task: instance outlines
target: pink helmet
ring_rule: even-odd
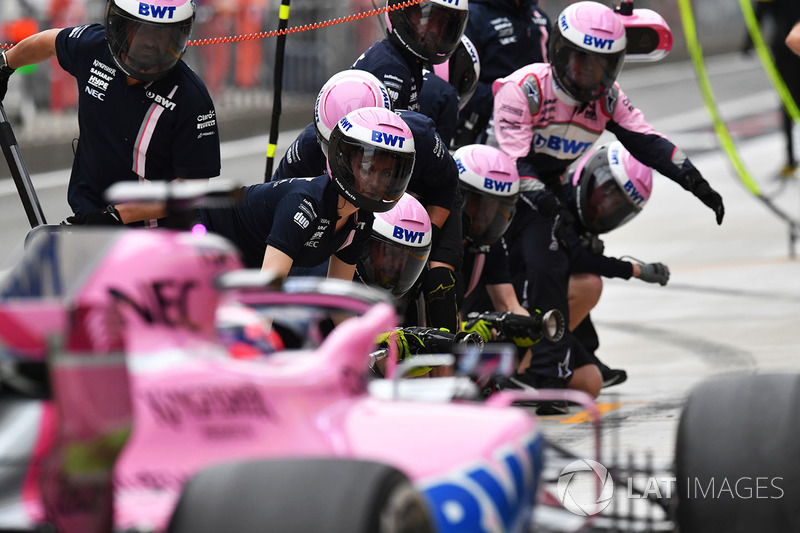
[[[427,212],[417,199],[406,192],[392,209],[383,213],[375,213],[371,237],[368,245],[364,250],[357,264],[358,275],[365,283],[374,284],[390,291],[397,297],[401,297],[413,286],[425,267],[431,249],[432,237],[432,226]]]
[[[325,83],[318,94],[315,105],[314,119],[316,135],[323,151],[327,157],[328,145],[331,132],[341,118],[351,111],[364,107],[382,107],[392,111],[392,103],[385,86],[372,74],[366,71],[358,70],[346,70],[335,74]]]
[[[634,158],[618,140],[593,149],[583,156],[578,162],[572,177],[572,182],[575,188],[574,196],[579,217],[585,228],[594,233],[606,233],[626,223],[641,211],[651,195],[652,187],[652,169]]]
[[[503,152],[495,147],[479,144],[474,144],[461,147],[453,154],[458,170],[463,204],[462,213],[468,220],[468,225],[464,229],[464,238],[477,245],[490,245],[505,233],[515,213],[520,187],[519,176],[515,163]]]
[[[127,76],[144,81],[152,81],[164,77],[178,62],[186,50],[194,23],[196,7],[194,0],[154,0],[144,3],[137,0],[109,0],[106,7],[105,26],[108,47],[115,63]]]
[[[329,150],[327,161],[328,172],[342,197],[360,209],[376,212],[386,212],[397,203],[405,191],[412,173],[415,159],[415,147],[412,132],[404,121],[390,110],[375,107],[353,110],[340,120],[330,135]]]
[[[622,67],[627,44],[625,27],[617,15],[608,6],[592,1],[580,1],[566,7],[559,15],[554,24],[550,38],[548,55],[555,81],[569,96],[580,102],[597,100],[613,85]]]
[[[478,54],[473,44],[466,35],[462,35],[461,39],[452,56],[447,60],[440,64],[433,65],[433,73],[440,78],[448,82],[457,89],[459,98],[459,111],[465,106],[475,92],[480,75],[480,63]]]
[[[427,0],[404,8],[389,10],[386,15],[389,37],[398,46],[407,50],[420,59],[432,65],[444,62],[453,54],[465,30],[469,13],[467,0]],[[404,3],[404,0],[387,0],[387,8]]]

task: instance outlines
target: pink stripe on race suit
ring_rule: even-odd
[[[480,253],[476,255],[472,272],[469,285],[467,290],[464,295],[465,297],[470,295],[476,286],[479,280],[482,273],[485,262],[485,254]]]
[[[140,130],[134,150],[134,166],[133,171],[142,178],[146,178],[146,161],[147,151],[160,117],[164,113],[164,108],[156,103],[153,103],[149,110]],[[175,85],[167,97],[172,98],[179,87]]]

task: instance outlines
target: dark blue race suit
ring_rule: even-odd
[[[60,66],[76,78],[79,94],[79,120],[80,138],[75,155],[68,191],[68,200],[73,212],[80,213],[104,207],[109,203],[104,197],[105,190],[114,183],[122,181],[148,181],[215,177],[220,174],[220,150],[215,109],[206,87],[197,75],[181,60],[164,78],[151,82],[128,85],[126,75],[116,67],[108,47],[103,26],[95,24],[64,29],[57,34],[56,51]]]

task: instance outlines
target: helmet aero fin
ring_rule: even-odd
[[[382,107],[392,111],[392,103],[385,86],[372,74],[366,71],[352,69],[339,72],[333,75],[323,86],[318,94],[315,105],[314,120],[316,135],[323,152],[327,155],[328,146],[331,132],[341,118],[351,111],[364,107]]]

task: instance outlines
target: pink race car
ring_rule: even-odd
[[[368,357],[379,334],[395,328],[396,317],[387,295],[358,284],[311,278],[288,280],[281,288],[271,287],[258,272],[242,270],[232,244],[217,236],[165,230],[92,230],[42,232],[32,240],[23,260],[0,284],[0,339],[7,352],[4,383],[16,389],[0,419],[4,426],[1,454],[16,459],[0,473],[4,504],[0,509],[0,528],[33,529],[49,523],[64,533],[120,530],[184,532],[281,530],[288,531],[524,531],[529,529],[541,471],[544,443],[535,418],[510,404],[523,395],[500,392],[480,403],[476,385],[465,375],[453,378],[368,380]],[[221,303],[258,309],[286,344],[286,350],[249,360],[233,359],[220,339],[215,316]],[[478,372],[483,359],[472,356],[461,359],[462,375]],[[591,406],[588,397],[557,390],[555,397]],[[339,324],[326,336],[320,326],[328,316]],[[397,378],[405,372],[401,365],[389,370]]]

